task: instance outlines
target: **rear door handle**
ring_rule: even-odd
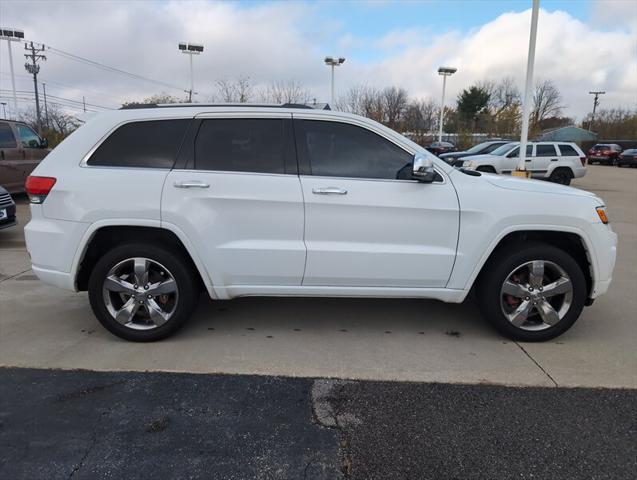
[[[559,160],[557,158],[553,158],[549,161],[556,162]]]
[[[176,182],[174,183],[174,187],[179,188],[208,188],[211,186],[207,183],[198,181],[194,181],[190,180],[192,181],[188,181]]]
[[[316,187],[312,189],[312,193],[314,194],[323,195],[345,195],[347,194],[347,190],[336,187]]]

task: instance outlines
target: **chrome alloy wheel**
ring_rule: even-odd
[[[510,273],[502,285],[500,294],[502,311],[507,319],[515,326],[523,330],[534,331],[544,330],[555,325],[566,315],[570,308],[573,300],[573,287],[570,277],[560,266],[553,262],[542,260],[536,260],[522,264]]]
[[[177,284],[171,272],[158,262],[147,258],[137,257],[123,260],[110,269],[104,280],[102,289],[105,305],[112,317],[123,326],[136,330],[149,330],[159,327],[167,322],[176,310],[178,299],[178,291]]]

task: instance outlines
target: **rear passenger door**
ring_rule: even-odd
[[[537,143],[535,146],[535,154],[532,158],[531,167],[534,176],[545,177],[549,171],[553,169],[555,165],[551,165],[551,163],[557,164],[559,161],[559,154],[556,150],[555,145],[550,143]]]
[[[0,122],[0,185],[4,187],[11,193],[21,190],[23,187],[22,158],[22,152],[20,148],[14,132],[10,124],[5,122]]]
[[[190,135],[186,138],[178,164],[166,179],[162,200],[162,224],[174,224],[193,242],[212,280],[214,288],[220,296],[232,296],[251,290],[251,286],[300,286],[303,275],[306,251],[303,239],[304,212],[302,192],[298,176],[291,121],[291,115],[277,112],[266,116],[246,113],[232,116],[210,114],[198,117]]]

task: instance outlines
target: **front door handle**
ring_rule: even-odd
[[[206,183],[198,181],[194,181],[190,181],[175,182],[173,187],[180,188],[208,188],[211,186],[207,183]]]
[[[312,193],[314,194],[323,195],[343,195],[347,194],[347,190],[336,187],[316,187],[312,189]]]
[[[557,158],[553,158],[549,161],[555,162],[559,160]]]

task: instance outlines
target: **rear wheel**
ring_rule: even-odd
[[[162,339],[174,333],[189,319],[195,306],[199,291],[193,272],[188,263],[178,255],[157,245],[121,245],[106,253],[96,264],[90,276],[88,289],[91,306],[100,323],[112,333],[127,340],[138,341],[153,341]]]
[[[550,181],[556,183],[564,185],[570,185],[573,176],[571,172],[568,168],[556,168],[551,174],[549,178]]]
[[[502,250],[490,261],[480,279],[477,290],[480,309],[484,317],[502,334],[515,340],[528,341],[544,341],[562,334],[572,326],[581,313],[587,296],[585,277],[578,263],[564,251],[546,244],[537,243],[521,248],[519,244]]]

